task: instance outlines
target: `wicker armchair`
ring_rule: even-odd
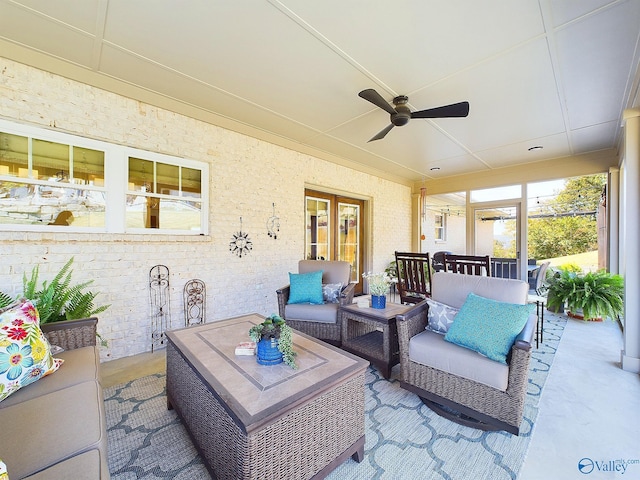
[[[98,318],[92,317],[84,319],[70,320],[42,324],[41,329],[47,338],[50,344],[58,346],[66,350],[70,350],[87,346],[96,346],[97,326]]]
[[[332,344],[341,346],[341,334],[342,328],[338,310],[338,306],[353,303],[355,284],[351,283],[351,266],[348,262],[340,261],[329,261],[301,260],[298,265],[298,273],[306,273],[323,270],[322,284],[337,283],[342,283],[343,287],[339,297],[339,303],[327,303],[320,305],[301,304],[289,305],[290,286],[288,285],[277,290],[279,314],[293,328],[304,333]]]
[[[442,335],[425,329],[429,307],[426,300],[414,306],[404,314],[397,317],[397,327],[399,343],[402,387],[417,394],[427,406],[440,415],[458,423],[485,430],[502,430],[517,435],[522,419],[529,371],[530,351],[537,320],[536,316],[532,315],[512,346],[506,366],[488,359],[470,350],[444,341]],[[446,273],[440,272],[433,276],[433,299],[458,308],[462,305],[467,294],[472,291],[478,295],[504,301],[514,286],[517,291],[511,303],[526,303],[528,285],[522,281]],[[441,359],[446,358],[445,364],[452,365],[467,362],[463,367],[476,372],[486,368],[492,375],[496,374],[506,385],[500,388],[483,383],[438,368],[413,361],[417,354],[409,348],[413,337],[428,341]],[[458,279],[460,284],[457,289],[452,287]],[[413,346],[423,344],[415,342]]]

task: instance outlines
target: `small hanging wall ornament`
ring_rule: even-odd
[[[249,238],[248,233],[242,231],[242,217],[240,217],[240,229],[237,233],[233,234],[232,239],[229,246],[231,253],[235,254],[241,258],[252,250],[252,242]]]
[[[273,210],[273,215],[267,220],[267,224],[268,236],[274,239],[277,239],[277,235],[280,227],[279,218],[275,213],[275,203],[272,204]]]

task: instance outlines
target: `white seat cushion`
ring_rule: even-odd
[[[443,336],[431,331],[423,331],[409,340],[409,357],[411,361],[427,366],[501,390],[506,391],[508,384],[509,366],[487,358],[474,351],[445,341]]]

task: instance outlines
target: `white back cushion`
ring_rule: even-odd
[[[469,293],[473,293],[480,296],[500,301],[523,305],[527,303],[529,285],[525,282],[520,280],[496,278],[492,277],[468,275],[444,272],[438,272],[433,275],[432,282],[432,299],[459,309],[463,305]]]

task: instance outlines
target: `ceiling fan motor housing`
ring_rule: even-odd
[[[411,112],[408,106],[406,105],[408,101],[408,96],[398,96],[393,99],[395,107],[396,113],[391,115],[391,123],[395,126],[403,126],[407,124],[411,118]]]

